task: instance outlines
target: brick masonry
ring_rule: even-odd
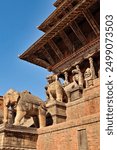
[[[36,150],[36,146],[37,136],[38,138],[37,133],[37,129],[29,128],[19,126],[7,125],[2,125],[4,124],[0,125],[0,150]]]
[[[100,104],[99,106],[100,100],[100,82],[99,78],[98,78],[94,80],[94,84],[92,87],[85,89],[84,88],[83,97],[67,104],[66,105],[66,110],[67,118],[65,122],[46,127],[47,128],[38,129],[38,131],[37,150],[99,150],[100,148],[100,108]]]
[[[81,139],[78,138],[78,132],[85,129],[86,130],[87,142],[88,149],[93,150],[99,150],[99,114],[96,114],[89,117],[85,117],[81,119],[74,119],[74,120],[59,124],[57,124],[53,126],[51,126],[41,129],[38,130],[38,135],[39,133],[37,144],[37,150],[81,150],[80,148],[80,144],[79,144]]]

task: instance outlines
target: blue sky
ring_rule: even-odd
[[[39,31],[36,27],[42,23],[53,11],[56,8],[52,5],[55,1],[55,0],[0,0],[0,95],[2,95],[10,88],[12,88],[20,92],[26,89],[32,92],[32,94],[36,95],[43,99],[45,99],[44,87],[47,83],[46,80],[46,76],[51,73],[42,68],[27,62],[23,61],[18,58],[18,55],[22,54],[26,49],[30,46],[41,36],[42,36],[43,32]]]

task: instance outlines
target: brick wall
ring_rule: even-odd
[[[0,150],[36,150],[37,133],[36,129],[34,128],[30,128],[18,126],[14,126],[10,124],[11,125],[0,125]]]
[[[99,150],[100,148],[100,121],[100,104],[100,82],[99,78],[98,78],[94,80],[94,84],[91,88],[84,89],[83,93],[83,97],[72,102],[69,102],[66,106],[66,110],[67,118],[65,122],[46,127],[38,130],[37,150]]]
[[[99,78],[98,78],[94,80],[94,86],[90,87],[91,88],[84,89],[83,93],[83,97],[67,104],[67,111],[66,109],[67,116],[67,120],[75,119],[86,116],[94,114],[99,112],[100,110],[100,88],[99,84],[100,82]]]
[[[37,150],[88,150],[88,149],[93,150],[99,150],[99,129],[99,114],[96,114],[89,117],[84,117],[81,119],[74,119],[74,120],[63,123],[58,124],[41,129],[38,130],[38,131]],[[83,140],[82,142],[84,143],[81,143],[81,140],[78,135],[82,130],[86,130],[86,134],[84,138],[83,136],[82,138]],[[81,149],[81,145],[83,145],[86,144],[87,149]],[[85,137],[88,139],[85,140]]]

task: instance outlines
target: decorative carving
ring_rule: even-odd
[[[64,87],[66,88],[64,88],[68,98],[69,103],[71,100],[71,91],[76,88],[80,89],[79,90],[79,92],[81,92],[83,88],[83,78],[82,74],[78,65],[76,65],[76,69],[72,70],[73,78],[72,77],[73,80],[74,81],[66,86]]]
[[[86,88],[87,88],[93,85],[92,73],[90,68],[87,68],[84,74],[84,78],[86,86]]]
[[[81,71],[78,64],[77,66],[76,64],[76,69],[72,70],[73,76],[74,74],[73,79],[73,81],[75,86],[80,86],[78,87],[83,88],[83,76]]]
[[[23,91],[22,93],[18,93],[18,92],[12,89],[11,89],[3,96],[4,102],[4,123],[8,123],[8,108],[10,107],[12,110],[12,112],[16,112],[16,116],[15,118],[14,125],[20,125],[21,120],[25,117],[29,116],[33,117],[35,126],[38,127],[38,123],[37,125],[36,122],[39,121],[40,125],[40,128],[46,126],[46,108],[45,104],[42,100],[37,97],[32,95],[31,93],[27,91]],[[35,117],[36,115],[38,118],[38,120],[36,120]]]
[[[66,102],[65,92],[64,89],[61,84],[59,80],[58,79],[57,75],[53,74],[55,75],[51,75],[47,77],[48,83],[49,83],[46,87],[46,93],[48,101],[51,100],[51,101],[55,101],[56,100],[61,102],[65,101]]]
[[[95,71],[93,63],[93,58],[91,57],[89,57],[90,68],[92,73],[92,78],[95,79],[96,77]]]
[[[84,74],[84,78],[86,86],[86,88],[87,88],[93,85],[93,79],[95,79],[96,78],[95,71],[93,63],[93,58],[91,57],[89,58],[90,68],[87,68]]]
[[[67,86],[69,83],[68,78],[68,74],[67,70],[65,70],[64,75],[65,79],[63,84],[65,85],[63,86]]]

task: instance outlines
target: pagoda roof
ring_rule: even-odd
[[[66,0],[57,0],[53,5],[56,7],[58,7]]]
[[[57,10],[56,8],[55,11],[53,11],[51,15],[40,25],[37,27],[38,29],[44,31],[45,32],[48,30],[45,28],[49,28],[46,26],[51,26],[51,27],[56,24],[57,21],[58,23],[59,19],[54,19],[60,14],[61,14],[62,11],[72,3],[70,2],[74,0],[57,0],[54,4],[54,6],[57,6]],[[59,6],[61,7],[58,7]]]
[[[63,59],[66,60],[71,56],[71,54],[67,55],[67,58],[63,58],[63,54],[61,53],[53,42],[51,42],[51,46],[53,47],[51,51],[54,55],[53,56],[48,52],[46,50],[44,46],[50,41],[52,41],[52,37],[53,39],[59,32],[60,31],[73,21],[75,18],[79,16],[79,19],[81,19],[80,16],[82,13],[84,11],[89,7],[96,2],[98,1],[96,0],[81,0],[80,3],[79,3],[67,14],[59,21],[55,24],[40,38],[33,44],[22,54],[19,57],[19,58],[37,65],[45,68],[49,70],[54,71],[56,70],[54,66],[56,66],[59,64],[57,63],[63,60]],[[42,26],[52,18],[59,12],[62,7],[63,6],[68,5],[68,4],[70,0],[64,0],[64,1],[48,18],[39,28],[39,29],[43,28]],[[99,42],[99,37],[93,41],[90,45]],[[54,60],[54,56],[58,58],[58,61],[56,61]],[[82,48],[80,49],[84,51],[84,48]],[[76,53],[72,54],[72,55],[76,55]],[[84,46],[87,47],[87,46],[88,45]],[[67,49],[64,50],[67,51]],[[48,60],[50,61],[47,61]]]
[[[93,0],[58,0],[53,4],[58,7],[57,8],[57,9],[54,10],[52,14],[51,12],[51,14],[41,25],[37,26],[38,29],[44,32],[46,32],[51,28],[56,25],[59,21],[61,21],[62,18],[66,16],[66,13],[65,12],[67,8],[67,14],[69,14],[72,9],[73,8],[68,9],[68,7],[69,7],[73,7],[77,5],[77,8],[79,5],[79,12],[80,10],[81,5],[83,6],[84,3],[90,3],[91,2],[91,3],[97,1],[95,0],[92,1]],[[74,6],[74,3],[73,6],[72,6],[72,2],[73,3],[75,2],[76,2]],[[86,4],[87,8],[89,6]]]

